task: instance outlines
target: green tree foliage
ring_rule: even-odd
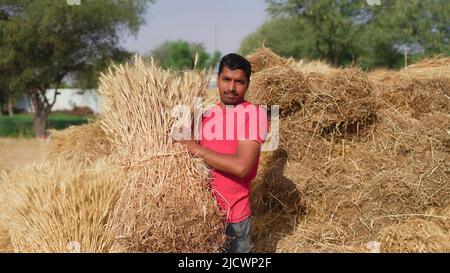
[[[220,53],[216,51],[212,55],[208,54],[202,44],[195,43],[191,43],[181,40],[176,41],[169,41],[165,42],[152,51],[148,57],[152,57],[161,64],[161,66],[175,70],[192,69],[196,66],[198,68],[212,68],[216,66],[220,57]]]
[[[446,0],[380,0],[380,5],[370,5],[364,0],[265,0],[269,4],[267,9],[271,19],[263,24],[257,31],[246,38],[241,45],[241,52],[246,54],[263,43],[280,55],[300,58],[323,59],[335,65],[343,65],[354,62],[359,62],[365,67],[385,66],[392,67],[399,67],[403,62],[403,52],[405,48],[414,58],[441,53],[449,55],[449,31],[450,3]]]
[[[152,0],[119,1],[113,0],[82,0],[80,5],[69,5],[66,0],[0,0],[0,71],[6,76],[8,88],[12,90],[23,90],[26,94],[34,109],[34,121],[36,137],[44,137],[47,124],[47,117],[56,99],[48,100],[45,95],[47,89],[51,86],[59,86],[68,77],[83,78],[83,73],[94,70],[123,50],[118,46],[120,34],[135,34],[143,22],[143,15]]]

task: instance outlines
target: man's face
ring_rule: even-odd
[[[245,94],[248,88],[249,82],[243,69],[239,69],[231,70],[227,67],[224,67],[222,71],[218,76],[217,83],[220,95],[220,99],[224,105],[236,105],[242,102],[244,99]]]

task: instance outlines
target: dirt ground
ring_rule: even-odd
[[[45,157],[47,142],[34,139],[6,138],[0,138],[0,170],[10,169],[14,167],[22,165],[33,161],[42,159]]]

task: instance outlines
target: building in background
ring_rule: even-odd
[[[88,107],[96,114],[100,113],[101,108],[101,104],[102,100],[95,89],[84,90],[80,89],[59,89],[55,104],[52,108],[52,111],[71,111],[75,109],[80,107],[84,108]],[[16,102],[15,108],[20,111],[29,112],[33,112],[31,106],[28,101],[26,97],[24,96]],[[46,96],[49,101],[52,101],[55,93],[55,89],[47,89]]]

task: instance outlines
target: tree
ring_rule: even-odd
[[[413,54],[415,58],[425,55],[432,55],[438,53],[449,54],[449,32],[448,19],[450,12],[450,6],[447,0],[391,0],[381,1],[381,5],[369,6],[366,1],[340,0],[266,0],[268,4],[268,9],[271,19],[260,27],[257,31],[246,38],[241,45],[241,51],[247,53],[251,49],[263,42],[277,53],[286,56],[293,56],[299,58],[319,58],[335,65],[343,65],[357,61],[365,67],[385,66],[396,67],[402,65],[403,55],[402,49],[407,47],[409,54]]]
[[[220,53],[216,51],[211,56],[207,53],[202,44],[195,43],[191,43],[181,40],[176,41],[169,41],[165,42],[153,50],[149,55],[161,64],[162,67],[176,70],[191,69],[195,66],[199,68],[212,68],[217,64],[220,58]]]
[[[371,7],[364,1],[358,1],[346,0],[342,1],[332,0],[287,0],[283,1],[277,0],[267,0],[268,4],[268,12],[275,18],[288,18],[292,17],[297,19],[296,23],[299,27],[297,31],[299,37],[301,37],[299,30],[308,29],[311,36],[302,38],[310,40],[309,47],[314,49],[314,53],[320,57],[337,66],[343,64],[344,60],[348,61],[349,57],[351,62],[352,52],[355,46],[354,41],[356,36],[364,29],[366,24],[371,21]]]
[[[315,34],[313,30],[308,25],[304,24],[297,18],[291,17],[287,18],[276,18],[266,22],[254,33],[248,36],[241,42],[240,53],[247,55],[259,47],[264,46],[271,48],[275,52],[283,56],[287,56],[297,58],[320,58],[319,54],[315,52],[313,43]]]
[[[24,90],[34,110],[34,122],[36,138],[46,137],[47,118],[56,100],[57,91],[50,101],[46,96],[46,90],[51,86],[58,88],[67,77],[81,75],[83,71],[92,70],[95,65],[112,57],[120,48],[118,44],[120,35],[124,33],[135,34],[144,21],[142,15],[153,0],[120,1],[110,0],[83,0],[80,5],[70,5],[64,0],[0,0],[0,71],[8,71],[7,84],[10,90]]]

